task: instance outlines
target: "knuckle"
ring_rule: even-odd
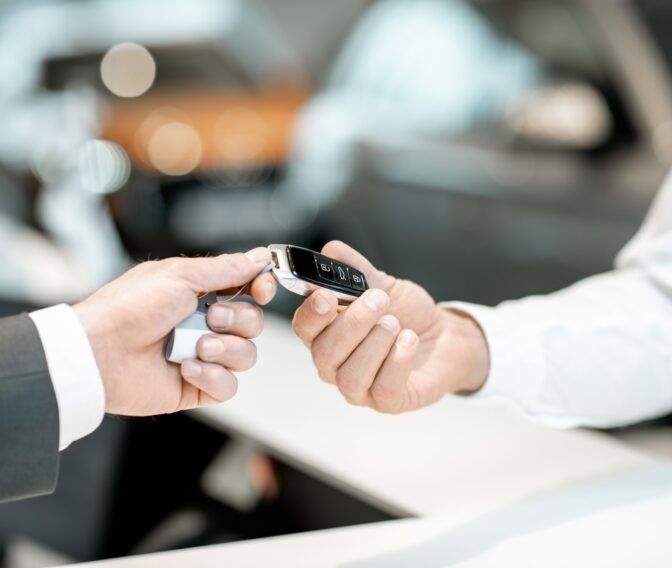
[[[345,370],[340,369],[336,374],[336,383],[339,389],[347,398],[352,397],[360,391],[360,382],[358,379],[357,375]]]
[[[222,386],[221,381],[217,385],[212,387],[208,393],[216,402],[224,402],[229,400],[236,395],[238,388],[238,381],[233,375],[227,376],[228,380],[225,388]]]
[[[395,405],[388,403],[376,401],[374,407],[377,412],[384,414],[393,415],[397,415],[403,412],[402,408],[398,405],[399,404]]]
[[[206,383],[216,383],[218,379],[222,376],[223,372],[222,368],[214,364],[209,364],[204,366],[202,377]]]
[[[292,318],[292,325],[299,324],[307,319],[307,305],[308,307],[307,301],[304,301],[298,308],[295,312]]]
[[[323,369],[318,367],[318,377],[324,382],[330,384],[335,384],[335,378],[333,374],[330,370]]]
[[[378,323],[378,327],[381,331],[390,336],[397,336],[401,327],[401,325],[397,317],[390,314],[386,314]],[[382,322],[386,325],[381,325]]]
[[[366,403],[364,399],[360,397],[352,396],[344,394],[343,395],[347,403],[354,406],[366,406]]]
[[[372,321],[371,315],[363,310],[360,306],[351,306],[351,308],[342,313],[345,326],[349,328],[360,329],[364,326],[370,325]],[[359,308],[357,309],[351,309],[353,308]]]
[[[180,300],[185,303],[185,308],[190,312],[195,312],[198,308],[198,304],[199,304],[198,300],[196,296],[192,294],[184,294],[184,298]]]
[[[323,342],[317,341],[311,345],[311,354],[319,375],[324,381],[331,383],[335,383],[336,377],[336,366],[335,366],[329,349],[324,347]]]
[[[149,273],[154,271],[161,266],[162,262],[166,261],[148,260],[139,263],[134,266],[128,273],[139,274]]]
[[[227,265],[227,269],[235,273],[243,272],[248,268],[249,260],[243,253],[237,253],[233,254],[222,255],[222,261]]]
[[[292,327],[294,332],[299,339],[303,342],[306,347],[312,347],[313,340],[314,338],[309,331],[304,328],[301,323],[293,320]]]
[[[307,321],[303,314],[297,311],[294,316],[292,320],[292,327],[297,336],[305,340],[311,339],[310,329]]]
[[[387,384],[384,382],[376,381],[371,388],[371,395],[375,401],[383,405],[388,406],[392,403],[394,403],[398,397],[397,390],[391,385]]]
[[[160,261],[162,268],[168,272],[173,273],[181,273],[186,269],[187,259],[183,258],[171,258]]]
[[[324,370],[333,368],[333,363],[331,354],[329,349],[323,345],[323,342],[317,341],[313,343],[311,349],[311,353],[315,364],[318,368]]]
[[[308,344],[308,335],[304,329],[299,325],[295,322],[293,322],[292,325],[293,330],[296,336],[300,339],[305,343]]]
[[[263,327],[264,320],[263,311],[258,306],[251,304],[246,304],[246,308],[243,308],[244,317],[244,321],[248,322],[251,331],[258,334],[262,331]]]

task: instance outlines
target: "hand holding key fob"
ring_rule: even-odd
[[[272,272],[278,283],[288,290],[302,296],[308,296],[317,289],[327,289],[335,294],[341,305],[346,305],[354,301],[368,289],[368,284],[364,275],[359,271],[353,268],[319,253],[303,248],[290,245],[283,245],[275,244],[268,247],[271,252],[274,266]]]
[[[270,271],[281,286],[294,293],[306,297],[319,289],[325,289],[335,293],[340,305],[347,305],[354,301],[369,288],[365,276],[359,271],[345,264],[308,249],[285,244],[273,244],[268,247],[272,256],[272,263],[263,271]],[[202,299],[196,312],[176,327],[169,340],[166,351],[166,359],[171,362],[180,364],[186,360],[197,358],[196,347],[199,338],[212,332],[206,321],[206,312],[209,300],[228,301],[238,296],[244,290],[244,286],[227,299],[206,297]]]

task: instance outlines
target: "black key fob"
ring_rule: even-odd
[[[308,296],[317,289],[327,289],[334,293],[341,304],[348,304],[354,301],[368,289],[368,284],[364,275],[359,271],[343,263],[311,250],[290,245],[273,244],[268,247],[271,252],[274,266],[271,271],[281,286],[292,292],[304,296]]]
[[[317,289],[328,289],[336,295],[341,305],[348,305],[364,293],[369,288],[365,276],[360,272],[347,265],[320,254],[304,248],[287,245],[274,244],[268,247],[272,255],[272,263],[262,271],[270,271],[281,285],[288,290],[302,296],[308,296]],[[166,347],[166,360],[180,365],[184,360],[197,358],[197,342],[202,336],[213,332],[207,325],[206,313],[208,302],[214,294],[202,299],[197,311],[177,326],[171,335]],[[239,296],[247,285],[231,291],[233,295],[226,299],[217,296],[217,301],[229,301]]]

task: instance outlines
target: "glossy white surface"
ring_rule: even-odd
[[[669,520],[672,516],[672,469],[668,467],[654,467],[578,485],[472,520],[458,513],[422,520],[408,520],[259,540],[85,565],[89,568],[196,568],[216,566],[294,568],[340,567],[345,568],[405,568],[411,566],[433,567],[486,568],[542,566],[546,568],[565,568],[569,566],[607,566],[617,568],[669,566],[672,553],[669,543]]]
[[[319,381],[308,352],[292,332],[288,320],[268,315],[264,333],[258,341],[259,359],[255,369],[240,375],[239,395],[230,402],[196,411],[195,416],[222,430],[253,440],[273,455],[382,509],[395,514],[423,516],[458,510],[471,514],[477,514],[571,482],[647,465],[652,461],[599,433],[555,430],[531,423],[507,408],[450,397],[423,411],[397,416],[381,415],[367,409],[348,406],[335,388]]]

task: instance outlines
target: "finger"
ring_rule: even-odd
[[[246,253],[226,254],[215,257],[195,258],[179,258],[166,260],[166,266],[190,284],[195,293],[209,292],[242,286],[248,283],[264,269],[269,264],[271,259],[270,252],[265,247],[259,247]]]
[[[389,298],[383,290],[373,289],[367,291],[336,318],[313,342],[311,348],[313,359],[323,380],[331,383],[335,382],[337,369],[345,362],[355,349],[365,338],[386,310],[389,304]]]
[[[245,302],[217,302],[210,306],[206,316],[206,320],[209,327],[216,332],[229,334],[251,339],[259,336],[263,330],[264,320],[262,310],[257,306],[253,304]]]
[[[218,365],[203,362],[195,360],[187,360],[182,364],[181,369],[182,376],[185,381],[200,390],[201,392],[197,402],[199,406],[225,401],[230,399],[236,394],[238,386],[238,382],[235,376],[228,370]]]
[[[338,300],[334,294],[325,290],[317,290],[297,309],[292,322],[293,328],[297,336],[303,341],[306,346],[310,347],[315,339],[337,316]]]
[[[255,278],[241,289],[241,286],[235,286],[227,289],[215,291],[218,297],[236,297],[240,295],[245,296],[249,296],[253,298],[257,304],[264,305],[271,301],[277,291],[277,284],[275,278],[270,274],[264,272]]]
[[[365,276],[371,288],[378,288],[387,291],[394,285],[394,278],[375,268],[368,259],[351,247],[341,241],[331,241],[324,246],[322,250],[323,254],[348,265],[362,272]]]
[[[202,361],[219,365],[233,371],[246,371],[253,367],[257,359],[257,349],[254,343],[246,339],[233,335],[220,335],[210,334],[200,338],[197,344],[197,352],[198,356]]]
[[[413,367],[419,341],[417,335],[412,330],[406,329],[401,332],[371,387],[370,392],[376,409],[382,412],[391,413],[398,413],[416,406],[413,401],[409,400],[408,380]]]
[[[368,335],[337,371],[336,382],[339,389],[349,402],[356,404],[366,404],[369,398],[369,390],[374,380],[391,349],[400,330],[399,320],[391,315],[385,315],[377,323]]]
[[[266,305],[274,298],[277,291],[277,283],[274,277],[269,273],[265,273],[254,279],[250,286],[249,293],[256,302],[261,305]]]

